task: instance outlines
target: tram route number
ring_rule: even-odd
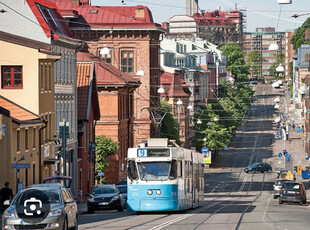
[[[145,149],[138,149],[138,157],[147,157],[147,150]]]

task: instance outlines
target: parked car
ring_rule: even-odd
[[[127,185],[117,185],[118,190],[119,190],[123,197],[124,203],[124,208],[128,207],[127,206]]]
[[[277,179],[274,185],[273,184],[274,190],[274,199],[277,199],[279,197],[281,188],[282,188],[283,183],[288,182],[292,182],[291,180],[283,179]]]
[[[101,186],[96,186],[91,194],[87,194],[88,198],[87,201],[88,213],[94,213],[94,211],[99,210],[111,210],[115,209],[119,212],[123,211],[124,207],[124,201],[123,197],[121,193],[115,185],[99,185]]]
[[[300,204],[300,205],[305,204],[306,204],[307,197],[306,199],[306,193],[304,185],[302,183],[294,182],[284,182],[280,191],[279,202],[279,204],[282,204],[284,202],[296,202]]]
[[[46,184],[44,185],[33,185],[29,188],[23,190],[18,193],[7,208],[2,217],[2,229],[54,229],[59,230],[71,228],[78,229],[78,215],[77,206],[72,196],[70,191],[59,184]]]
[[[272,167],[269,164],[265,163],[253,163],[252,165],[244,168],[244,171],[247,173],[251,172],[254,173],[259,172],[263,173],[266,172],[270,172],[272,171]]]

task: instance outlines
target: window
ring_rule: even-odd
[[[33,148],[37,147],[36,146],[36,128],[33,128]]]
[[[21,88],[23,87],[22,82],[22,66],[2,66],[1,70],[2,74],[2,88]]]
[[[133,73],[133,58],[134,54],[133,51],[122,51],[121,54],[121,68],[122,72],[129,73]]]
[[[16,138],[17,142],[17,151],[20,151],[20,130],[17,130],[17,140]]]
[[[28,145],[29,141],[29,137],[28,139],[29,135],[28,129],[25,129],[25,148],[27,151],[29,147]]]

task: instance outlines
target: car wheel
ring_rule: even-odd
[[[304,203],[305,202],[301,201],[300,200],[299,205],[303,205]]]
[[[253,170],[252,173],[255,174],[256,172],[256,170]]]
[[[280,198],[279,200],[279,204],[283,204],[283,202]]]
[[[63,230],[68,230],[68,225],[67,218],[64,219]]]
[[[271,169],[267,169],[269,170],[266,172],[270,173],[271,171]]]
[[[123,212],[124,209],[122,205],[120,205],[120,207],[116,210],[119,212]]]
[[[88,206],[87,213],[92,214],[95,212],[93,208],[89,207]]]
[[[272,197],[275,199],[277,199],[277,196],[275,195]]]

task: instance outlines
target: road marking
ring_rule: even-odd
[[[269,196],[267,203],[267,205],[266,205],[263,217],[263,221],[265,224],[269,224],[266,222],[266,217],[267,213],[271,198]]]
[[[247,177],[244,177],[243,181],[238,192],[239,193],[241,193],[244,188],[245,185],[247,180]]]

